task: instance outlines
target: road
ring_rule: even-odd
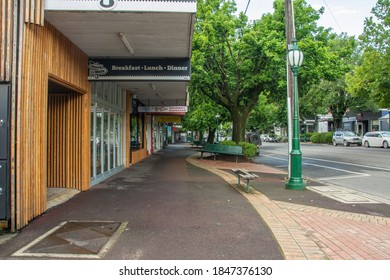
[[[334,185],[358,191],[390,200],[390,149],[376,148],[369,148],[353,146],[349,147],[307,143],[301,143],[302,159],[302,171],[303,177],[307,177]],[[254,158],[256,162],[279,168],[288,171],[288,143],[271,143],[265,142],[261,147],[260,157]]]

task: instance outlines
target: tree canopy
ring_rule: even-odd
[[[277,123],[282,125],[287,122],[286,79],[286,39],[284,0],[274,0],[274,12],[263,15],[261,19],[250,22],[243,13],[237,14],[235,0],[199,0],[193,41],[192,74],[190,86],[191,104],[188,120],[193,120],[193,124],[202,123],[202,127],[215,128],[215,114],[220,114],[233,122],[233,138],[236,142],[245,140],[245,127],[250,129],[265,130]],[[325,8],[316,10],[304,0],[294,0],[294,9],[296,38],[305,58],[299,74],[300,115],[307,116],[331,113],[336,123],[336,127],[340,127],[342,117],[348,109],[360,108],[359,110],[374,109],[380,106],[390,106],[390,53],[389,46],[390,31],[389,0],[379,0],[372,11],[373,17],[366,19],[364,32],[359,39],[344,33],[340,34],[333,33],[331,29],[318,26],[317,22],[323,13]]]
[[[378,0],[375,7],[370,12],[374,15],[365,20],[364,31],[360,37],[362,50],[362,57],[352,74],[347,76],[347,82],[349,91],[358,98],[369,101],[374,101],[380,107],[390,107],[390,50],[389,46],[390,32],[390,0]]]
[[[198,5],[198,10],[193,43],[191,91],[200,93],[208,97],[223,107],[229,112],[233,125],[233,140],[237,142],[244,140],[246,123],[248,116],[259,97],[270,77],[264,74],[267,63],[267,59],[258,40],[259,36],[258,32],[242,13],[237,16],[235,2],[230,0],[199,0]]]

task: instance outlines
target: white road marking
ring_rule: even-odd
[[[356,178],[361,177],[369,177],[372,175],[368,174],[366,174],[362,173],[357,175],[351,176],[342,176],[336,177],[338,176],[333,177],[329,177],[315,178],[318,180],[322,181],[331,180],[348,179]]]
[[[315,158],[307,157],[303,157],[303,159],[306,159],[320,161],[332,163],[347,165],[358,167],[360,167],[372,169],[383,171],[390,171],[390,168],[386,168],[373,166],[358,164],[344,162],[328,160]],[[263,156],[276,159],[278,159],[284,161],[288,161],[288,159],[285,159],[267,155],[261,155]],[[277,155],[282,155],[284,154],[280,154],[274,153]]]
[[[323,180],[321,181],[328,180],[347,179],[351,178],[362,177],[368,177],[372,175],[366,173],[356,172],[348,170],[338,168],[322,165],[310,163],[303,163],[303,165],[314,166],[316,167],[329,169],[341,172],[352,174],[354,174],[355,175],[347,176],[338,176],[330,177],[316,178],[319,180]],[[288,160],[276,157],[265,155],[263,155],[263,156],[280,160],[284,161],[288,161]]]

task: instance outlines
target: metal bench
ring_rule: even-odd
[[[214,144],[206,143],[202,149],[196,150],[200,152],[201,152],[201,159],[203,159],[203,153],[208,153],[213,155],[214,157],[214,161],[216,158],[216,156],[218,152],[220,149],[221,144]]]
[[[209,153],[213,155],[214,156],[214,160],[216,160],[216,156],[220,154],[231,155],[235,156],[236,160],[236,162],[238,162],[238,158],[239,156],[243,156],[243,150],[241,146],[233,146],[218,144],[209,144],[207,142],[203,148],[198,150],[201,154],[201,158],[203,159],[203,153]]]
[[[192,146],[196,146],[198,148],[200,146],[204,146],[205,145],[204,141],[199,141],[197,140],[192,142]]]
[[[242,146],[237,146],[221,145],[220,149],[218,153],[220,154],[231,155],[235,156],[236,162],[236,163],[238,162],[238,158],[239,156],[243,156],[243,150]]]
[[[255,179],[259,177],[258,175],[254,174],[251,173],[244,169],[231,169],[231,171],[235,173],[237,175],[238,179],[238,186],[240,186],[240,180],[241,178],[246,180],[246,188],[245,190],[248,194],[249,192],[250,187],[249,185],[249,181]]]

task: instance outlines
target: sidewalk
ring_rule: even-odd
[[[191,163],[208,170],[221,176],[232,186],[241,192],[255,208],[271,229],[287,260],[312,260],[323,259],[346,260],[390,260],[390,205],[382,203],[366,203],[360,204],[352,203],[346,204],[329,198],[310,190],[300,191],[286,190],[284,180],[287,174],[277,170],[260,164],[244,163],[235,163],[223,161],[200,160],[196,155],[188,159]],[[237,177],[227,170],[231,168],[242,168],[255,173],[261,176],[251,184],[252,188],[249,194],[244,192],[244,185],[237,189]],[[323,184],[308,181],[308,189],[327,188]],[[376,201],[382,201],[378,197]]]
[[[32,222],[13,238],[0,245],[0,259],[50,259],[54,258],[141,259],[195,259],[213,260],[220,259],[264,259],[275,260],[359,259],[390,260],[390,207],[386,201],[376,202],[374,197],[370,203],[343,203],[312,190],[298,191],[286,190],[284,180],[287,175],[282,171],[247,161],[237,163],[227,160],[200,159],[200,154],[195,152],[188,145],[172,145],[130,168],[95,186],[90,191],[77,194],[66,202],[52,208]],[[237,186],[237,178],[229,169],[242,168],[257,174],[259,178],[251,182],[251,193],[244,193],[244,186]],[[324,191],[335,187],[308,181],[308,189]],[[44,237],[49,230],[66,224],[56,232]],[[76,221],[71,229],[71,221]],[[29,242],[36,242],[31,247]]]

